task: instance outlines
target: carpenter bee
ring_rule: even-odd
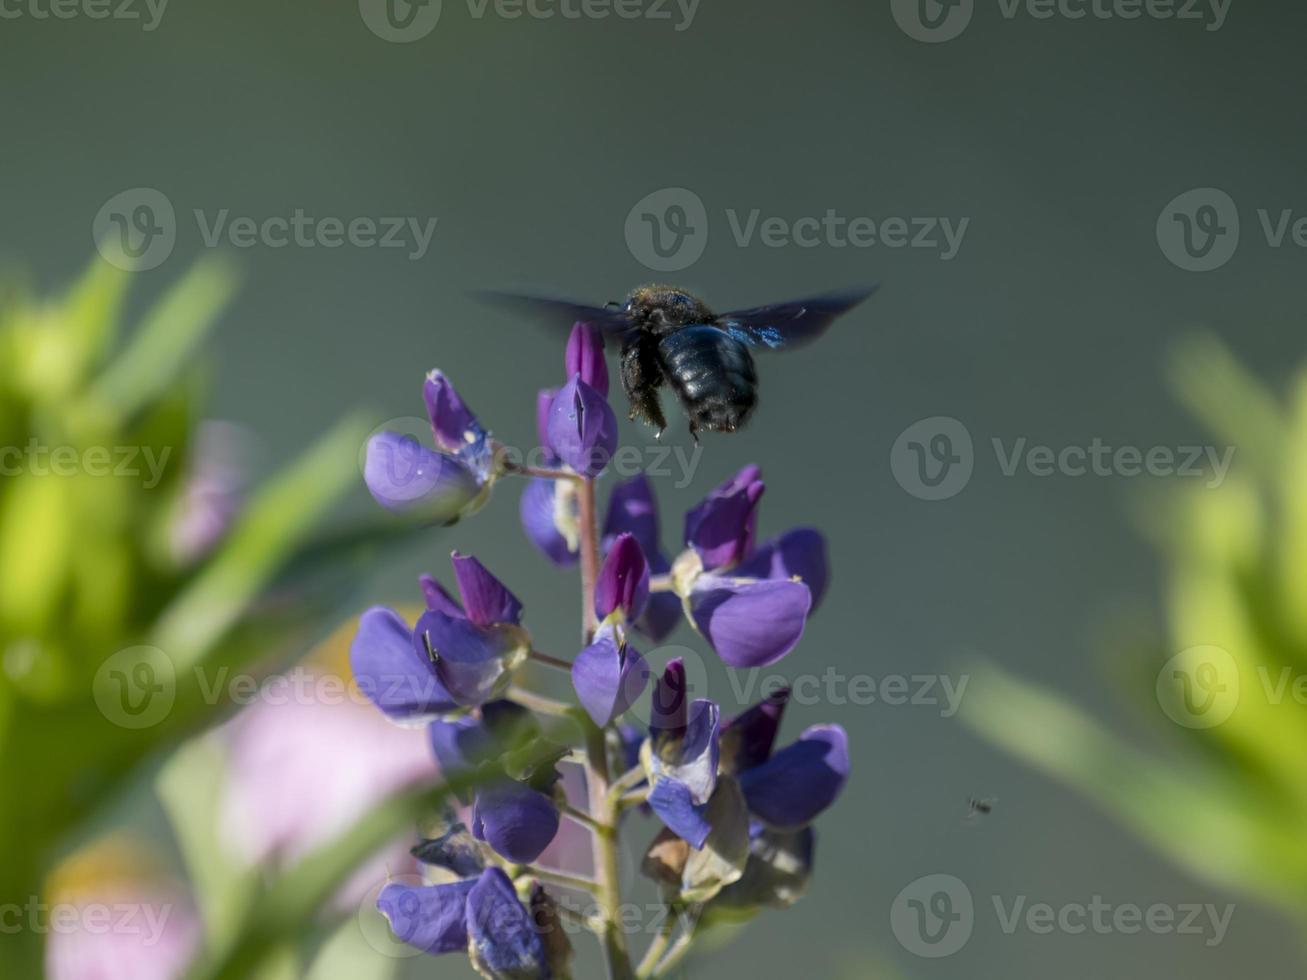
[[[586,322],[599,328],[606,337],[620,343],[621,382],[630,403],[630,418],[643,420],[662,432],[667,426],[657,390],[665,383],[672,389],[688,419],[691,436],[697,441],[699,430],[733,432],[745,425],[757,407],[759,382],[750,349],[789,350],[816,338],[838,317],[872,294],[875,287],[850,290],[807,299],[718,314],[692,294],[673,286],[651,285],[635,289],[625,301],[594,307],[559,300],[497,293],[481,294],[485,298],[500,305],[556,319],[559,323]]]

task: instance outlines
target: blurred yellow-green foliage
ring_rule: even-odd
[[[42,877],[146,761],[156,761],[227,707],[206,691],[200,673],[266,661],[314,626],[314,599],[286,579],[297,560],[311,554],[315,565],[332,550],[312,530],[357,478],[354,458],[366,432],[354,421],[343,422],[246,498],[224,535],[204,554],[182,557],[169,545],[195,461],[197,425],[204,414],[204,380],[195,356],[233,290],[233,273],[218,262],[200,263],[165,291],[131,331],[121,323],[132,275],[98,259],[68,291],[49,300],[10,282],[0,287],[0,892],[18,903],[40,892]],[[41,938],[27,930],[0,943],[0,977],[38,977]],[[114,706],[157,693],[167,702],[143,725]],[[131,692],[124,686],[143,676],[150,689]]]
[[[1219,342],[1203,337],[1179,349],[1169,375],[1176,394],[1221,444],[1237,447],[1234,469],[1219,486],[1194,488],[1148,501],[1140,507],[1141,526],[1159,550],[1166,572],[1164,623],[1160,636],[1141,636],[1127,643],[1126,692],[1166,739],[1156,752],[1143,752],[1061,697],[991,669],[974,678],[967,720],[999,745],[1100,800],[1153,845],[1196,875],[1277,903],[1300,926],[1307,926],[1307,371],[1298,375],[1283,400],[1245,371]]]

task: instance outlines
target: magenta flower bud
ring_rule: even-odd
[[[569,383],[561,389],[551,405],[548,426],[549,444],[559,458],[577,473],[591,477],[598,475],[605,468],[617,446],[617,420],[606,399],[578,375],[574,375]]]
[[[604,355],[604,340],[601,330],[590,324],[577,322],[574,326],[566,347],[565,358],[566,373],[569,378],[580,374],[581,379],[606,398],[609,392],[609,378]]]
[[[596,614],[602,620],[620,607],[629,622],[639,617],[648,601],[650,576],[649,567],[639,543],[631,533],[623,533],[618,536],[608,553],[596,582],[595,603]]]

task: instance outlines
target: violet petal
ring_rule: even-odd
[[[739,779],[751,812],[769,826],[778,829],[796,829],[806,825],[835,801],[844,785],[850,770],[847,735],[840,725],[817,725],[806,729],[795,742],[777,752],[764,764],[741,772]]]
[[[811,603],[811,592],[806,584],[785,580],[751,580],[704,574],[695,581],[690,594],[690,612],[695,626],[726,664],[738,668],[752,668],[773,664],[790,652],[801,639]]]

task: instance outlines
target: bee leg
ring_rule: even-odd
[[[698,435],[699,428],[698,423],[692,419],[689,422],[689,432],[695,444],[698,445],[700,441]]]

